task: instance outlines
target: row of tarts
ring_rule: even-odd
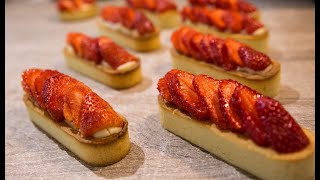
[[[250,33],[257,33],[251,29],[257,22],[250,24],[245,19],[249,18],[251,22],[258,13],[238,11],[211,7],[217,1],[203,0],[190,0],[191,5],[185,13],[191,20],[187,26],[181,26],[172,33],[171,38],[172,47],[170,51],[174,68],[159,79],[157,88],[159,92],[158,100],[161,122],[164,128],[229,162],[263,179],[306,179],[314,177],[314,133],[300,127],[293,118],[278,101],[272,98],[278,93],[280,81],[280,64],[257,49],[262,46],[249,45],[233,39],[233,36],[242,37],[252,36],[245,28],[249,24]],[[128,131],[128,121],[114,110],[108,103],[84,84],[73,78],[55,70],[32,68],[22,72],[22,86],[25,92],[24,99],[30,117],[33,122],[87,163],[97,166],[107,165],[120,161],[129,152],[130,146]],[[106,6],[101,11],[101,18],[96,22],[103,36],[91,37],[79,32],[72,32],[67,35],[64,53],[67,65],[71,68],[111,87],[117,89],[132,87],[142,81],[141,66],[139,58],[130,53],[120,45],[140,51],[157,49],[160,42],[158,26],[154,26],[152,21],[139,10],[126,6]],[[128,0],[129,4],[146,7],[153,3],[157,9],[170,9],[172,1],[162,0]],[[211,29],[231,38],[221,38],[204,31],[198,24],[206,22],[205,14],[212,19],[211,24],[225,25],[225,30],[211,27]],[[258,33],[267,32],[264,27],[258,26]],[[244,0],[232,1],[225,2],[242,4]],[[153,20],[159,15],[156,10]],[[236,32],[239,26],[245,29]],[[193,19],[198,19],[197,23],[193,23]],[[261,39],[252,38],[257,42]],[[206,4],[205,7],[198,6]]]

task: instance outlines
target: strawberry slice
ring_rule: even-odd
[[[225,44],[224,46],[224,41],[221,39],[216,38],[210,35],[206,35],[205,39],[205,43],[208,48],[208,52],[210,53],[210,60],[211,58],[213,63],[221,66],[224,62],[224,59],[227,58],[227,50]]]
[[[104,37],[99,37],[98,40],[99,50],[103,58],[103,60],[107,61],[110,66],[114,69],[116,69],[121,65],[131,61],[137,61],[137,58],[134,56],[130,54],[123,48],[119,46],[112,41],[108,38]]]
[[[252,34],[253,33],[258,29],[263,27],[263,24],[262,24],[256,20],[250,17],[246,16],[245,16],[243,20],[243,23],[244,29],[248,34]]]
[[[51,117],[56,121],[60,121],[64,120],[63,111],[64,97],[66,90],[71,88],[72,86],[73,85],[78,83],[78,81],[72,78],[61,73],[56,75],[52,76],[45,81],[42,91],[42,97],[44,101],[46,109]]]
[[[204,75],[197,75],[193,80],[193,85],[196,92],[202,104],[207,107],[209,112],[210,118],[217,126],[218,128],[223,130],[227,129],[227,126],[228,122],[226,122],[222,114],[220,107],[219,98],[218,96],[219,80],[216,80],[208,76]]]
[[[223,17],[223,19],[226,24],[227,28],[231,30],[233,34],[234,33],[240,33],[243,28],[243,22],[242,24],[243,20],[242,15],[238,12],[231,11],[227,11],[223,16],[222,19]]]
[[[36,97],[38,105],[43,109],[45,109],[45,104],[42,97],[42,91],[44,84],[46,80],[47,79],[56,74],[61,74],[58,71],[54,70],[43,70],[35,80],[34,82],[35,90]]]
[[[178,46],[176,47],[179,52],[181,52],[186,55],[191,55],[191,54],[188,49],[183,42],[183,37],[187,36],[186,35],[190,30],[190,28],[184,27],[180,29],[179,29],[175,35],[177,36],[177,38]]]
[[[120,8],[121,23],[126,27],[130,29],[133,29],[134,28],[135,12],[134,10],[128,7],[129,8],[123,7],[125,8]]]
[[[96,38],[84,38],[82,41],[81,46],[82,51],[83,49],[83,54],[82,58],[92,61],[96,64],[99,64],[102,60],[102,58],[99,52],[98,41],[98,39]]]
[[[155,28],[153,24],[144,14],[140,12],[136,12],[135,14],[135,18],[133,23],[134,25],[134,29],[136,29],[138,31],[139,35],[144,36],[142,35],[147,34],[155,32]]]
[[[203,52],[202,54],[201,47],[201,42],[203,38],[203,34],[199,33],[195,34],[192,38],[190,43],[189,41],[190,47],[191,48],[187,48],[190,50],[192,57],[201,61],[206,61],[207,58],[205,54]]]
[[[175,69],[170,70],[172,71],[167,72],[165,76],[164,77],[159,79],[157,86],[157,88],[162,98],[166,100],[169,103],[173,103],[173,100],[171,95],[169,91],[169,83],[172,78],[174,74],[178,74],[178,73],[182,72],[182,71]]]
[[[87,137],[92,135],[98,131],[99,131],[105,128],[114,127],[122,127],[123,125],[123,121],[121,117],[116,113],[110,105],[95,93],[94,92],[90,92],[85,95],[81,108],[80,117],[81,115],[80,127],[80,131],[82,135],[82,136]]]
[[[85,35],[86,34],[75,32],[71,32],[67,34],[67,43],[71,45],[73,48],[75,52],[78,56],[83,57],[83,53],[82,42],[84,39],[88,39],[90,38]]]
[[[34,100],[36,100],[36,95],[34,83],[35,80],[39,75],[42,71],[42,70],[34,68],[30,69],[28,69],[23,72],[22,75],[22,79],[21,83],[24,91]]]
[[[74,3],[70,0],[58,0],[57,4],[57,8],[61,11],[71,11],[75,9],[75,7]]]
[[[212,9],[208,11],[208,15],[210,19],[211,23],[212,24],[216,27],[221,31],[225,31],[227,27],[226,23],[224,22],[223,17],[226,12],[225,10],[219,9]]]
[[[272,148],[276,150],[277,152],[282,153],[288,153],[300,151],[304,148],[309,144],[309,140],[301,128],[296,122],[293,118],[283,107],[279,102],[269,97],[260,96],[262,97],[258,98],[255,105],[257,109],[258,115],[261,121],[264,126],[271,143]]]
[[[80,124],[81,116],[80,118],[81,106],[84,98],[90,91],[91,93],[91,89],[83,84],[79,82],[79,83],[68,90],[66,92],[64,97],[63,114],[66,120],[72,123],[76,128],[80,128]]]
[[[250,13],[256,11],[256,7],[252,4],[247,2],[248,1],[242,0],[238,0],[237,3],[239,10],[240,11],[246,13]]]
[[[231,106],[233,110],[234,111],[235,111],[242,121],[243,126],[245,130],[245,134],[257,144],[261,146],[269,146],[270,144],[266,133],[263,125],[258,116],[257,111],[255,106],[257,98],[260,98],[262,95],[251,89],[243,85],[238,85],[235,89],[231,99]]]
[[[177,8],[176,4],[169,0],[156,0],[157,4],[156,11],[162,13],[160,12],[164,12],[171,9],[172,10],[176,10]]]
[[[210,45],[211,40],[213,39],[210,35],[206,34],[204,34],[201,39],[200,43],[198,44],[198,48],[199,48],[201,55],[202,53],[203,60],[204,60],[209,63],[212,63],[214,58],[214,55],[212,49]]]
[[[227,46],[228,51],[228,55],[229,59],[239,66],[242,67],[244,66],[244,62],[242,60],[239,56],[239,49],[242,45],[242,43],[241,43],[229,38],[228,37],[225,41],[225,45]]]
[[[156,9],[157,5],[156,0],[144,0],[144,8],[148,9],[152,11],[154,11]]]
[[[186,47],[188,54],[184,54],[190,56],[195,56],[195,55],[197,52],[196,46],[192,47],[191,42],[193,37],[197,34],[199,34],[199,33],[190,29],[189,30],[185,32],[183,36],[180,36],[181,39],[180,40],[182,43],[184,47]]]
[[[251,47],[245,45],[241,45],[243,46],[239,47],[238,51],[240,59],[244,62],[245,66],[256,71],[264,70],[267,67],[271,64],[271,62],[270,58],[266,55],[251,48]]]
[[[206,120],[209,116],[207,108],[201,104],[200,100],[193,87],[192,80],[193,82],[194,75],[191,74],[186,72],[179,72],[181,73],[174,74],[172,78],[169,83],[169,91],[172,97],[173,101],[174,104],[180,109],[187,112],[187,113],[196,118],[202,120]]]
[[[114,23],[121,22],[120,8],[116,6],[105,6],[101,11],[101,16],[104,20],[109,21]]]
[[[228,122],[228,126],[231,131],[233,131],[241,133],[244,131],[243,125],[241,120],[236,113],[231,107],[231,98],[236,87],[240,85],[236,81],[230,80],[221,80],[219,84],[218,95],[219,93],[219,101],[221,110],[226,122]]]

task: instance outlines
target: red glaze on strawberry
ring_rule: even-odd
[[[151,21],[142,13],[137,11],[132,8],[124,6],[120,7],[121,6],[106,6],[102,9],[101,13],[101,17],[106,21],[108,21],[114,23],[119,23],[123,25],[125,27],[132,30],[132,29],[137,30],[140,36],[141,36],[155,32],[155,28]]]
[[[102,58],[98,44],[98,39],[96,38],[85,38],[82,40],[81,47],[83,50],[83,55],[82,57],[87,60],[92,61],[97,64],[99,64],[102,60]]]
[[[137,58],[134,56],[130,54],[123,48],[119,46],[112,41],[108,38],[104,37],[100,37],[98,40],[98,44],[100,51],[101,55],[106,62],[114,69],[116,69],[121,65],[131,61],[137,61]]]
[[[309,140],[301,128],[296,122],[293,118],[283,107],[279,102],[271,98],[261,96],[263,97],[258,98],[255,105],[257,109],[258,115],[261,121],[265,128],[265,130],[271,143],[272,148],[281,153],[288,153],[300,151],[304,148],[309,144]]]
[[[121,117],[116,113],[110,105],[95,93],[93,92],[89,92],[84,98],[81,107],[81,114],[80,131],[83,136],[88,137],[86,136],[91,136],[96,132],[101,130],[105,128],[114,127],[122,127],[123,125],[123,121]]]
[[[198,96],[195,91],[193,87],[192,80],[193,82],[194,75],[191,74],[186,72],[180,72],[178,73],[173,75],[173,76],[169,83],[169,91],[173,100],[173,102],[176,106],[184,111],[189,113],[192,116],[201,120],[205,120],[207,119],[209,114],[207,110],[201,103]]]
[[[224,31],[229,30],[234,33],[240,33],[244,32],[251,35],[259,28],[263,27],[263,24],[254,19],[247,16],[237,11],[222,9],[217,9],[204,7],[194,6],[188,7],[190,6],[186,6],[182,9],[181,13],[183,21],[189,20],[194,23],[206,24],[206,25],[215,27],[220,31]]]
[[[221,80],[219,84],[219,86],[218,90],[220,107],[224,118],[227,123],[228,121],[228,127],[231,131],[243,133],[244,129],[242,122],[243,123],[237,114],[231,106],[231,99],[234,91],[237,86],[240,84],[235,81],[231,80]]]
[[[272,63],[269,57],[266,55],[260,52],[256,51],[250,47],[245,45],[242,45],[238,50],[238,54],[242,61],[244,62],[245,66],[253,70],[258,71],[264,70],[266,68]]]
[[[245,30],[247,34],[252,34],[258,29],[264,27],[264,25],[258,21],[250,17],[244,17],[243,22],[244,30]]]
[[[212,6],[218,8],[226,9],[230,10],[237,11],[244,13],[251,13],[256,11],[257,10],[255,6],[252,4],[244,0],[189,0],[189,3],[194,6]]]
[[[203,61],[217,65],[228,71],[237,69],[237,67],[245,67],[251,69],[255,71],[259,71],[263,70],[269,66],[272,62],[268,56],[249,47],[237,41],[230,39],[226,39],[224,40],[208,34],[203,34],[198,32],[191,28],[187,27],[182,27],[174,32],[171,37],[171,41],[175,49],[180,53],[184,55],[192,57],[197,60]]]
[[[84,99],[85,95],[92,91],[91,90],[91,89],[83,84],[79,82],[79,84],[74,86],[67,90],[64,96],[63,103],[64,101],[63,108],[63,113],[65,120],[71,122],[76,128],[80,128],[81,116],[81,106]]]
[[[85,34],[74,32],[68,34],[66,40],[68,44],[72,45],[74,52],[75,50],[76,55],[86,60],[94,62],[96,64],[100,64],[103,60],[106,62],[115,70],[120,66],[128,62],[133,61],[138,61],[138,58],[132,55],[126,50],[115,43],[110,39],[106,37],[102,37],[94,38],[87,36]]]
[[[269,146],[270,144],[269,140],[266,133],[263,125],[259,117],[258,116],[257,111],[255,106],[257,98],[260,98],[262,95],[244,85],[239,85],[235,89],[231,99],[231,106],[236,113],[241,118],[243,126],[245,130],[245,134],[251,138],[255,143],[261,146]]]
[[[65,91],[70,88],[78,82],[74,79],[68,76],[59,73],[47,79],[44,84],[42,90],[42,97],[44,101],[46,109],[52,118],[56,121],[60,121],[64,120],[63,109],[64,100]]]
[[[173,103],[173,100],[171,95],[169,91],[169,84],[174,75],[182,72],[182,71],[174,69],[170,71],[164,76],[165,77],[159,79],[157,86],[157,88],[162,98],[164,99],[169,103]]]
[[[216,80],[208,76],[204,75],[197,75],[193,80],[193,85],[195,90],[198,95],[201,102],[205,107],[208,107],[208,110],[210,115],[210,119],[216,124],[219,129],[226,130],[228,127],[228,122],[225,121],[224,117],[220,108],[219,97],[218,91],[219,89],[219,80]]]
[[[153,11],[159,13],[165,12],[169,10],[176,10],[177,7],[176,6],[172,1],[168,0],[126,0],[128,5],[133,8],[140,9],[145,9],[151,11]]]
[[[29,69],[24,71],[21,76],[22,76],[21,84],[23,88],[23,89],[32,99],[36,99],[36,93],[35,89],[34,82],[37,77],[42,71],[42,70],[34,68],[33,69]]]
[[[59,73],[58,71],[54,70],[44,70],[37,76],[34,82],[35,89],[36,95],[36,99],[39,106],[44,109],[45,108],[45,104],[42,97],[42,91],[45,81],[52,76]]]

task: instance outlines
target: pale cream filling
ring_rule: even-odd
[[[98,138],[100,138],[108,136],[114,134],[118,133],[123,129],[120,127],[109,127],[111,128],[106,128],[99,131],[93,134],[93,137]]]
[[[262,27],[254,31],[252,35],[262,35],[266,33],[267,31],[268,30],[264,27]]]
[[[270,65],[265,68],[265,69],[260,71],[256,71],[246,67],[240,67],[238,66],[236,70],[237,71],[245,72],[247,73],[254,74],[258,74],[262,75],[260,74],[265,74],[269,72],[271,69],[272,71],[272,64],[270,64]]]
[[[98,138],[106,137],[113,134],[119,133],[122,129],[121,127],[112,127],[108,128],[105,128],[93,134],[93,137]],[[65,121],[70,127],[74,129],[79,129],[75,127],[69,120],[65,120]]]
[[[134,69],[138,66],[138,62],[136,61],[130,61],[128,62],[127,62],[123,64],[118,67],[117,68],[115,71],[123,73],[124,72],[126,72]],[[108,62],[106,60],[102,60],[102,62],[97,66],[102,66],[102,68],[112,69]],[[75,52],[72,46],[68,44],[67,43],[66,50],[71,54],[75,54]]]

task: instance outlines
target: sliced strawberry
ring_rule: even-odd
[[[233,34],[234,33],[240,33],[243,28],[243,16],[238,12],[232,11],[228,11],[223,15],[223,19],[226,24],[227,28],[231,30]]]
[[[42,71],[42,70],[34,68],[30,69],[28,69],[23,72],[21,76],[22,76],[22,80],[21,82],[23,89],[29,96],[30,97],[34,100],[36,100],[36,95],[34,82],[35,80]]]
[[[205,61],[206,58],[204,54],[201,53],[201,41],[203,38],[203,34],[199,33],[198,33],[194,35],[189,43],[190,44],[188,49],[191,53],[191,56],[196,59],[201,61]]]
[[[269,146],[270,144],[266,133],[263,125],[259,117],[258,116],[257,111],[255,106],[257,98],[261,97],[262,95],[251,89],[243,85],[239,85],[235,89],[231,99],[231,105],[232,109],[236,112],[239,117],[241,118],[243,126],[245,130],[245,134],[251,138],[255,143],[261,146]]]
[[[240,85],[236,81],[230,80],[221,80],[219,84],[219,92],[218,90],[219,97],[219,101],[221,110],[226,122],[228,122],[228,126],[231,131],[240,132],[241,134],[244,130],[243,125],[241,120],[238,116],[236,112],[231,108],[231,98],[236,87]]]
[[[105,128],[114,127],[122,127],[123,125],[123,121],[121,117],[116,113],[110,105],[95,93],[93,92],[89,92],[84,98],[81,107],[81,112],[80,131],[83,136],[86,137],[90,136],[99,131]]]
[[[114,69],[116,69],[121,65],[131,61],[137,61],[137,58],[134,56],[130,54],[123,48],[119,46],[112,41],[108,38],[104,37],[100,37],[98,40],[98,42],[99,50],[104,60]]]
[[[85,35],[86,34],[76,32],[72,32],[67,34],[67,43],[71,45],[73,48],[75,52],[78,56],[83,57],[83,53],[82,42],[84,39],[91,39]]]
[[[277,152],[282,153],[288,153],[300,151],[304,148],[309,144],[309,140],[301,128],[296,122],[293,118],[283,107],[279,102],[271,98],[262,96],[256,100],[256,105],[258,116],[264,126],[271,143],[272,148],[276,150]]]
[[[171,80],[174,74],[178,74],[178,73],[182,72],[182,71],[174,69],[170,70],[172,71],[167,72],[165,76],[164,77],[159,79],[157,86],[157,88],[162,98],[166,100],[169,103],[173,103],[173,100],[169,91],[169,83]]]
[[[223,17],[226,12],[225,10],[219,9],[211,9],[208,13],[208,15],[210,19],[211,24],[218,28],[221,31],[225,31],[227,27],[226,23],[224,22]]]
[[[112,5],[108,6],[105,6],[101,11],[101,16],[104,20],[115,23],[120,22],[121,22],[121,19],[120,8],[116,6],[111,6]]]
[[[242,60],[239,56],[239,49],[243,44],[232,39],[228,38],[225,40],[225,44],[227,47],[228,51],[228,55],[229,59],[239,66],[242,67],[244,66],[244,62]]]
[[[173,75],[173,76],[169,83],[169,91],[172,97],[173,101],[174,104],[180,109],[187,112],[187,113],[196,118],[202,120],[204,120],[208,118],[208,111],[205,106],[202,105],[197,94],[196,95],[192,82],[194,77],[195,76],[191,74],[186,72],[180,72],[180,73]]]
[[[248,16],[244,17],[243,22],[244,29],[248,34],[252,34],[253,33],[258,29],[263,27],[263,24],[262,24],[256,20],[250,17],[246,17]]]
[[[157,5],[156,1],[154,0],[144,0],[144,8],[148,9],[152,11],[154,11],[156,9]]]
[[[201,40],[199,44],[198,43],[198,48],[199,48],[201,55],[202,53],[203,60],[204,60],[209,63],[212,63],[213,61],[214,56],[213,51],[212,51],[210,46],[210,42],[212,38],[210,38],[211,36],[206,34],[204,35],[203,35]]]
[[[42,91],[44,84],[46,80],[47,79],[54,75],[59,74],[61,74],[58,71],[54,70],[43,70],[39,75],[34,81],[35,91],[37,102],[42,109],[45,109],[45,104],[42,97]]]
[[[136,29],[138,31],[139,35],[144,36],[142,35],[149,34],[155,32],[155,28],[153,24],[143,13],[139,12],[135,12],[135,18],[133,23],[134,25],[134,29]]]
[[[225,57],[226,59],[227,57],[227,49],[224,44],[224,42],[222,39],[214,38],[213,36],[209,35],[207,35],[205,39],[207,40],[205,41],[208,47],[208,52],[210,52],[210,58],[211,58],[213,63],[218,65],[221,66],[223,65]]]
[[[210,119],[216,124],[218,128],[223,130],[227,129],[228,124],[225,120],[222,114],[220,107],[219,98],[218,96],[219,80],[216,80],[208,76],[204,75],[197,75],[193,80],[193,85],[197,94],[198,95],[201,102],[202,103],[207,107],[210,115]]]
[[[256,7],[252,4],[244,0],[237,0],[237,4],[239,9],[239,11],[246,13],[250,13],[256,11]]]
[[[185,32],[183,36],[179,36],[181,37],[180,41],[181,41],[184,47],[186,47],[187,51],[188,54],[186,54],[184,55],[191,56],[195,56],[195,55],[197,52],[196,46],[192,47],[191,42],[193,37],[197,34],[199,34],[199,33],[193,30],[189,29],[189,30]]]
[[[61,11],[71,11],[75,8],[74,3],[70,0],[58,0],[57,4],[57,8]]]
[[[217,59],[217,60],[221,60],[222,61],[218,63],[222,68],[228,71],[233,70],[237,68],[237,64],[231,59],[229,57],[228,53],[228,49],[224,42],[220,45],[220,46],[218,50],[220,51],[220,57],[222,57],[221,59]]]
[[[83,54],[82,58],[95,62],[97,64],[99,64],[102,60],[102,58],[99,52],[98,41],[98,39],[96,38],[84,38],[82,41],[81,45],[81,49],[83,49]]]
[[[170,39],[173,46],[176,50],[180,52],[179,45],[179,37],[180,29],[178,30],[173,32]]]
[[[64,97],[66,90],[71,88],[73,84],[74,85],[78,83],[78,81],[70,77],[63,74],[59,74],[52,76],[46,80],[42,89],[42,96],[47,111],[50,115],[55,121],[60,121],[64,120],[63,111]]]
[[[120,6],[120,10],[121,22],[124,26],[130,29],[133,29],[134,28],[135,12],[134,10],[128,7],[129,8],[121,8]]]
[[[178,46],[176,47],[179,52],[181,52],[186,55],[191,55],[187,47],[186,45],[185,47],[185,45],[182,40],[183,40],[183,37],[186,36],[186,35],[191,29],[187,27],[183,27],[179,29],[175,34],[177,37]]]
[[[238,51],[240,59],[244,62],[245,66],[256,71],[264,70],[267,67],[271,64],[271,62],[270,58],[266,55],[251,48],[251,47],[244,45],[242,45],[239,49]]]
[[[80,124],[81,116],[80,118],[81,106],[85,96],[90,92],[91,92],[91,89],[83,84],[79,82],[78,85],[76,85],[67,90],[64,97],[63,114],[66,120],[72,123],[76,128],[80,128]]]
[[[157,4],[156,11],[162,13],[160,12],[164,12],[168,10],[176,10],[177,8],[177,6],[172,1],[168,0],[156,0]]]

